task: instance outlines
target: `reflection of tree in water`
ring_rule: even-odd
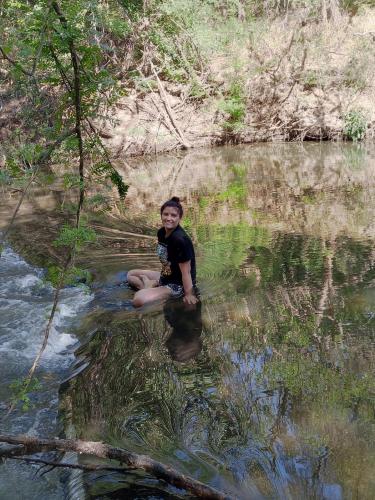
[[[363,437],[359,427],[351,426],[353,416],[364,425],[369,419],[373,421],[375,380],[373,375],[374,359],[372,324],[366,318],[366,313],[373,304],[355,298],[362,297],[375,275],[372,242],[348,241],[343,238],[333,238],[329,242],[280,235],[268,249],[251,246],[251,258],[245,263],[250,268],[256,266],[261,277],[255,293],[248,290],[241,300],[234,301],[221,312],[218,324],[226,323],[222,340],[230,338],[229,360],[221,350],[218,354],[223,375],[219,379],[225,382],[220,391],[225,401],[237,382],[234,392],[237,396],[235,405],[231,396],[229,410],[235,417],[239,431],[244,428],[245,415],[256,419],[260,416],[257,426],[266,443],[271,444],[266,429],[281,427],[271,423],[273,418],[279,421],[282,408],[289,410],[282,415],[289,432],[280,432],[277,437],[281,454],[294,449],[294,453],[302,453],[311,465],[320,457],[311,477],[317,478],[328,453],[317,453],[329,444],[335,450],[329,457],[339,471],[345,461],[340,450],[346,446],[346,441],[335,442],[329,436],[336,433],[334,420],[336,412],[346,415],[345,432],[354,434],[358,443]],[[354,471],[359,449],[367,456],[366,463],[374,458],[367,441],[352,453]],[[302,417],[311,422],[310,432],[303,424],[298,433],[289,431]],[[355,473],[347,470],[339,478],[350,489]],[[268,348],[270,353],[266,363],[261,360]],[[369,482],[360,485],[366,496]],[[275,398],[280,392],[284,396],[275,404]],[[221,327],[216,332],[215,343],[220,337]],[[320,424],[327,418],[326,429]],[[237,363],[233,354],[237,351]],[[315,445],[307,444],[314,439]],[[310,420],[315,412],[315,421]],[[246,351],[252,353],[248,359]]]
[[[211,233],[223,247],[220,251],[221,259],[216,267],[209,262],[205,268],[212,283],[221,283],[220,293],[205,297],[203,311],[203,346],[200,337],[202,322],[199,309],[193,313],[183,310],[183,303],[171,302],[162,313],[146,313],[142,317],[107,315],[96,317],[94,323],[99,330],[82,350],[90,360],[86,369],[73,379],[64,399],[71,401],[73,423],[81,437],[107,440],[134,450],[147,453],[203,480],[234,485],[238,494],[245,492],[258,496],[303,498],[313,493],[319,498],[331,492],[350,495],[356,487],[364,499],[368,493],[370,473],[368,469],[373,459],[371,427],[365,422],[373,422],[373,380],[374,354],[371,334],[373,322],[366,314],[371,304],[363,298],[374,278],[374,255],[371,242],[348,240],[338,236],[328,241],[278,233],[272,236],[258,231],[243,232],[240,228],[226,247],[221,231]],[[363,483],[354,487],[359,468],[365,471]],[[252,269],[257,269],[258,280],[251,280]],[[234,255],[230,255],[231,245],[240,245]],[[243,265],[251,271],[240,273]]]

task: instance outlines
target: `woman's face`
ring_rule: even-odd
[[[173,231],[178,225],[181,219],[178,209],[174,207],[165,207],[161,215],[161,218],[163,226],[166,230],[167,231]]]

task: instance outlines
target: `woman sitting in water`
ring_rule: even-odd
[[[179,224],[183,214],[183,209],[178,197],[173,197],[162,205],[160,212],[163,227],[157,233],[158,240],[157,253],[162,265],[161,272],[148,270],[141,270],[137,269],[129,271],[127,277],[129,284],[138,289],[133,300],[133,304],[136,308],[158,300],[183,297],[183,301],[187,304],[196,304],[198,300],[195,293],[195,287],[196,273],[194,248],[190,238]]]

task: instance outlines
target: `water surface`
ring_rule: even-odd
[[[100,440],[150,456],[240,498],[270,498],[369,499],[374,497],[375,387],[374,370],[375,276],[374,226],[375,206],[375,150],[362,145],[314,144],[269,144],[201,151],[179,156],[170,155],[118,166],[131,186],[125,207],[119,204],[111,216],[96,214],[94,222],[102,241],[79,259],[94,272],[93,301],[75,334],[82,344],[75,354],[79,368],[60,389],[60,415],[66,433],[83,439]],[[136,267],[157,268],[158,264],[154,251],[159,206],[170,195],[180,195],[187,210],[183,222],[195,244],[202,301],[198,309],[188,310],[178,301],[135,312],[130,305],[132,293],[123,283],[123,271]],[[118,474],[90,473],[79,477],[75,484],[90,498],[186,498],[186,494],[140,473]]]

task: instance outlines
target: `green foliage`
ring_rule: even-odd
[[[208,205],[209,207],[210,201],[209,197],[204,196],[200,196],[198,200],[199,209],[204,210]]]
[[[45,278],[46,281],[50,282],[53,286],[57,287],[61,281],[62,271],[62,270],[59,266],[55,265],[51,265],[47,267],[47,272]]]
[[[310,70],[312,69],[308,70],[307,70],[303,73],[301,78],[304,89],[305,90],[310,90],[318,86],[320,82],[320,78],[318,72],[315,70]]]
[[[344,149],[344,156],[346,165],[351,169],[356,170],[362,168],[364,164],[366,157],[366,150],[363,144],[357,144],[351,145],[348,149]]]
[[[246,165],[240,164],[232,164],[234,165],[230,165],[229,168],[233,173],[235,176],[237,181],[245,181],[247,169]]]
[[[236,135],[240,133],[244,128],[246,115],[246,95],[244,89],[243,81],[236,81],[231,84],[226,98],[219,103],[219,109],[229,116],[222,124],[225,132]]]
[[[79,174],[65,173],[63,176],[63,185],[64,189],[80,188],[83,187],[83,183],[80,178]]]
[[[193,99],[199,100],[203,99],[207,97],[207,92],[203,85],[196,79],[193,79],[193,80],[190,85],[189,92],[189,96]]]
[[[30,382],[28,379],[19,379],[12,382],[9,386],[13,394],[10,402],[14,405],[22,403],[21,407],[23,411],[28,411],[32,406],[31,402],[30,393],[34,392],[41,389],[41,385],[37,378],[33,377]]]
[[[247,186],[244,184],[235,182],[228,185],[227,189],[217,195],[216,198],[219,201],[226,201],[233,202],[234,206],[245,209],[246,207]]]
[[[19,2],[7,0],[2,3],[1,12],[2,49],[15,64],[5,60],[8,75],[7,81],[16,98],[23,101],[17,117],[17,128],[10,125],[11,141],[6,142],[5,151],[7,160],[6,168],[12,177],[21,177],[39,162],[46,150],[46,145],[56,144],[52,162],[59,164],[77,163],[78,139],[74,131],[76,124],[76,106],[74,80],[77,76],[72,59],[72,49],[79,59],[78,71],[84,157],[90,156],[90,163],[100,162],[105,154],[102,147],[92,147],[92,132],[86,133],[90,128],[87,121],[94,117],[109,118],[108,111],[123,94],[122,86],[113,74],[116,69],[113,63],[114,48],[113,41],[118,41],[129,35],[131,30],[127,13],[134,10],[114,0],[108,2],[80,0],[74,2],[70,0],[61,0],[57,3],[66,21],[62,22],[54,8],[54,4],[47,0],[36,0],[32,2]],[[113,167],[111,171],[103,174],[117,186],[121,198],[125,196],[127,187]],[[83,188],[82,181],[72,174],[63,178],[65,189]],[[65,133],[68,129],[73,131],[71,135]]]
[[[86,206],[93,210],[95,210],[101,212],[105,212],[111,210],[110,204],[110,200],[106,197],[103,195],[98,193],[90,197],[86,197],[85,202]]]
[[[57,247],[65,246],[73,249],[80,250],[84,246],[89,243],[95,242],[97,238],[95,231],[92,229],[87,227],[85,224],[81,223],[79,227],[71,226],[67,224],[63,225],[59,235],[52,244]]]
[[[49,282],[55,287],[60,286],[73,286],[79,284],[83,284],[87,285],[91,283],[92,279],[92,275],[88,270],[74,266],[70,267],[64,275],[62,268],[56,265],[51,265],[47,267],[47,272],[45,277],[45,281]]]
[[[310,356],[305,359],[292,354],[289,356],[285,356],[281,361],[274,360],[267,365],[266,370],[266,374],[271,385],[276,387],[280,384],[284,385],[294,396],[301,396],[307,401],[314,401],[321,404],[327,405],[328,403],[349,408],[355,406],[362,405],[365,412],[367,408],[374,409],[375,377],[371,374],[365,373],[360,377],[349,374],[342,375],[335,367],[324,366],[320,363],[317,364]]]
[[[113,185],[115,185],[118,191],[120,198],[125,198],[129,186],[125,184],[121,176],[115,168],[109,163],[105,161],[96,163],[92,170],[93,174],[103,176],[111,181]]]
[[[112,169],[109,175],[109,178],[111,181],[117,188],[120,198],[125,198],[129,186],[125,184],[121,176],[116,169]]]
[[[40,183],[44,186],[49,186],[51,185],[56,181],[57,177],[53,172],[40,172],[37,178],[39,183]]]
[[[134,84],[135,87],[138,92],[149,92],[150,90],[157,91],[158,86],[156,81],[152,79],[148,78],[146,78],[142,75],[140,75],[138,71],[129,71],[129,77]]]
[[[11,184],[11,178],[8,172],[4,170],[0,170],[0,185],[7,185]]]
[[[247,170],[245,165],[234,164],[228,168],[233,172],[234,176],[234,180],[230,183],[224,191],[216,195],[216,200],[221,201],[228,201],[238,208],[247,209],[247,195],[246,172]]]
[[[183,220],[183,226],[185,230],[189,233],[191,230],[193,226],[193,222],[190,216],[188,215],[184,215]]]
[[[344,118],[345,125],[344,126],[344,135],[349,139],[356,142],[364,139],[366,133],[367,121],[362,111],[360,110],[352,110],[346,114]]]
[[[268,245],[270,236],[267,230],[262,228],[256,227],[243,223],[221,226],[211,226],[208,228],[204,225],[197,227],[199,246],[203,255],[199,268],[199,272],[202,277],[220,277],[220,279],[230,273],[237,275],[239,268],[245,260],[248,254],[248,249],[250,245],[255,247]]]

